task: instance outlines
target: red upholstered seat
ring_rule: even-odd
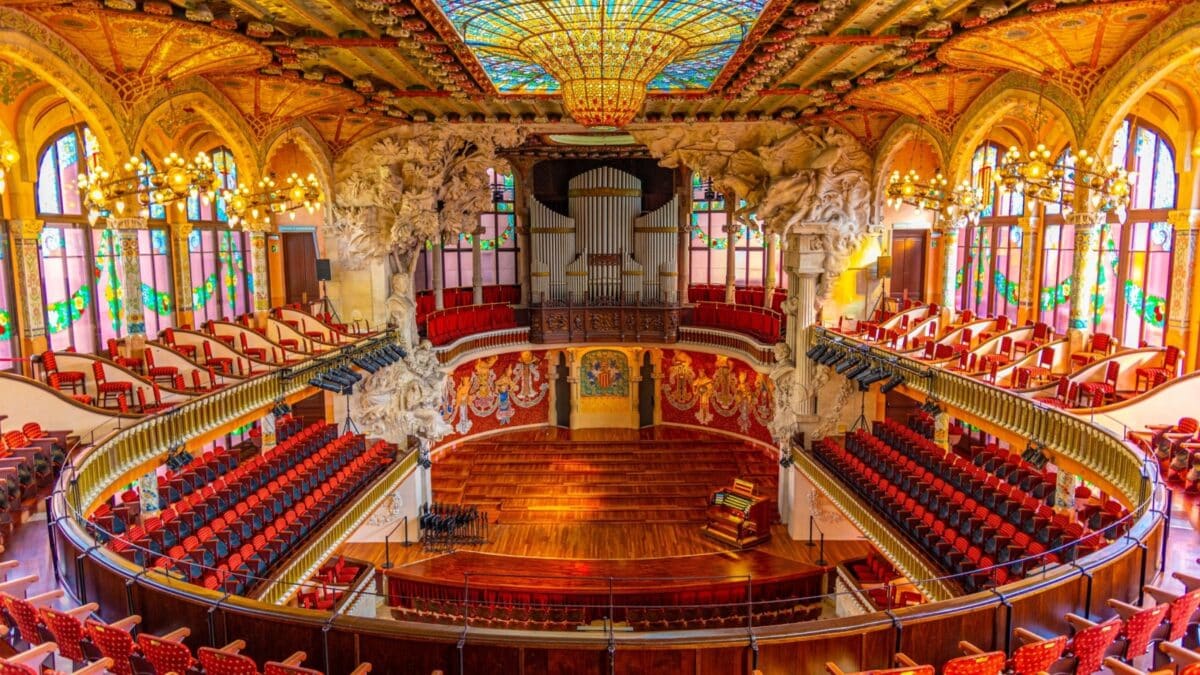
[[[225,374],[229,374],[232,370],[233,357],[214,357],[212,350],[211,343],[206,340],[203,344],[203,350],[205,357],[205,364],[219,370]]]
[[[1072,366],[1084,366],[1095,361],[1107,356],[1115,345],[1111,335],[1104,333],[1096,333],[1091,337],[1088,349],[1078,352],[1072,353],[1070,359]]]
[[[1153,387],[1156,379],[1163,381],[1176,377],[1181,354],[1179,348],[1173,345],[1168,345],[1164,353],[1163,364],[1159,366],[1138,367],[1135,371],[1135,391],[1140,391],[1142,381],[1146,383],[1147,390]]]
[[[81,393],[85,386],[86,374],[80,371],[63,371],[59,369],[54,353],[46,350],[41,357],[42,364],[47,375],[47,379],[55,389],[69,387],[73,393],[77,391]],[[55,379],[58,384],[51,382],[53,376],[57,376]]]
[[[201,647],[198,652],[199,659],[207,675],[260,675],[256,663],[248,656],[227,651],[219,650],[208,647]]]
[[[145,372],[153,381],[171,384],[179,371],[178,367],[172,366],[156,366],[152,349],[148,348],[143,351],[145,362]]]
[[[1093,673],[1100,669],[1105,652],[1120,633],[1122,628],[1122,620],[1115,618],[1108,621],[1090,626],[1079,631],[1069,642],[1067,649],[1076,659],[1076,673]]]
[[[1044,323],[1036,323],[1033,328],[1031,337],[1029,339],[1014,341],[1014,357],[1019,354],[1026,354],[1031,352],[1043,344],[1049,339],[1050,333],[1050,329],[1048,325]]]
[[[999,651],[965,656],[952,659],[945,664],[942,669],[942,675],[995,675],[1004,669],[1006,659],[1004,653]]]
[[[106,343],[107,349],[110,359],[122,367],[140,372],[142,365],[138,359],[130,357],[122,356],[119,352],[119,345],[117,339],[109,338]]]
[[[98,395],[102,406],[107,404],[110,399],[115,399],[119,402],[122,394],[127,402],[132,395],[132,382],[124,381],[109,382],[106,378],[106,371],[102,362],[93,360],[92,367]]]
[[[87,628],[89,636],[104,656],[113,660],[111,671],[119,675],[134,675],[130,657],[139,651],[130,633],[118,627],[108,625],[93,621],[87,621]]]

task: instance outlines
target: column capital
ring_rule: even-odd
[[[173,236],[180,238],[188,238],[194,229],[194,225],[189,221],[185,221],[172,223],[170,228]]]
[[[815,231],[799,231],[790,233],[786,242],[785,255],[785,268],[789,271],[802,276],[815,276],[823,273],[826,254],[825,245],[825,234]]]
[[[1167,212],[1167,220],[1177,232],[1180,230],[1193,230],[1200,229],[1200,209],[1178,209]]]
[[[112,229],[121,230],[132,230],[145,229],[147,224],[147,219],[139,216],[110,217],[106,220]]]
[[[1075,227],[1077,231],[1083,228],[1100,228],[1104,223],[1106,218],[1105,213],[1084,211],[1077,211],[1066,217],[1066,221]]]
[[[39,239],[42,230],[46,222],[39,219],[9,219],[8,224],[10,229],[16,238],[21,239]]]

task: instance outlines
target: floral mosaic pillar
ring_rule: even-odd
[[[40,261],[39,240],[44,223],[42,220],[9,220],[10,230],[13,234],[15,259],[23,293],[21,305],[21,321],[27,348],[36,341],[41,341],[46,335],[44,311],[44,300],[40,275]]]
[[[1167,343],[1180,346],[1189,345],[1195,342],[1195,336],[1190,334],[1189,328],[1192,324],[1191,313],[1191,295],[1195,277],[1197,238],[1200,227],[1200,210],[1174,210],[1169,212],[1167,218],[1174,231],[1171,286],[1169,295],[1170,303],[1168,310]],[[1190,359],[1196,358],[1189,354]]]
[[[190,239],[193,229],[192,224],[186,221],[185,215],[173,208],[167,209],[171,237],[172,268],[175,291],[176,326],[189,326],[193,324],[193,293],[190,263]]]
[[[1099,252],[1104,215],[1090,212],[1077,212],[1068,217],[1068,221],[1074,226],[1075,235],[1068,337],[1071,352],[1082,349],[1086,334],[1091,330],[1094,311],[1094,300],[1099,268]]]
[[[725,231],[727,235],[726,254],[727,258],[726,263],[725,298],[725,302],[729,304],[735,303],[736,299],[735,285],[736,283],[736,249],[739,227],[731,217],[728,223],[725,227]]]
[[[473,304],[483,304],[483,282],[482,259],[482,242],[484,234],[484,229],[481,225],[473,232],[472,241],[472,274]]]
[[[960,220],[939,216],[935,232],[938,236],[937,245],[940,249],[941,257],[941,273],[938,302],[943,308],[953,311],[956,306],[956,294],[957,254]]]
[[[1054,502],[1054,509],[1068,513],[1074,512],[1075,506],[1075,490],[1080,484],[1080,480],[1079,476],[1069,471],[1059,468],[1056,474],[1056,486]]]
[[[435,309],[440,310],[444,309],[444,274],[443,246],[442,237],[439,233],[434,244],[431,253],[433,284],[433,290],[435,301]]]
[[[944,411],[939,411],[934,416],[933,441],[937,446],[946,451],[950,450],[949,432],[950,424],[950,414]]]
[[[1038,312],[1034,290],[1037,286],[1037,264],[1040,256],[1041,220],[1035,216],[1018,218],[1018,226],[1021,232],[1021,261],[1018,291],[1018,307],[1017,324],[1022,325],[1028,322],[1037,320]]]
[[[120,276],[120,292],[125,321],[126,334],[133,340],[143,340],[146,334],[143,300],[141,290],[141,279],[138,231],[146,226],[146,220],[138,217],[116,219],[110,220],[117,234],[115,239],[120,248],[121,271]]]
[[[771,308],[773,296],[777,285],[777,266],[774,261],[776,260],[778,245],[778,235],[774,233],[766,233],[766,251],[767,267],[765,271],[764,307]]]
[[[270,284],[267,259],[267,233],[262,231],[249,232],[249,243],[251,251],[250,262],[250,277],[253,287],[253,307],[255,312],[263,312],[270,309]]]

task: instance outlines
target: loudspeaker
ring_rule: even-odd
[[[318,281],[328,281],[332,279],[331,272],[330,259],[316,259],[316,273]]]
[[[882,255],[877,258],[876,277],[879,278],[890,278],[892,275],[892,268],[893,258],[889,255]]]

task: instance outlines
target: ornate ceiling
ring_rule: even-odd
[[[558,30],[567,40],[578,33],[562,17],[622,16],[628,25],[676,31],[687,45],[653,57],[666,63],[651,81],[645,105],[635,123],[811,119],[828,120],[872,146],[900,114],[912,115],[945,132],[986,86],[1013,69],[1056,80],[1081,97],[1122,52],[1180,4],[1180,0],[1141,0],[1057,5],[1055,0],[820,0],[244,0],[195,0],[177,5],[161,0],[91,0],[62,4],[44,1],[0,0],[0,5],[15,6],[74,44],[130,103],[158,86],[198,75],[211,81],[261,134],[296,118],[307,118],[337,153],[358,139],[400,122],[526,121],[569,132],[580,130],[563,111],[555,72],[531,58],[531,44]],[[547,135],[537,146],[551,153],[557,144]]]

